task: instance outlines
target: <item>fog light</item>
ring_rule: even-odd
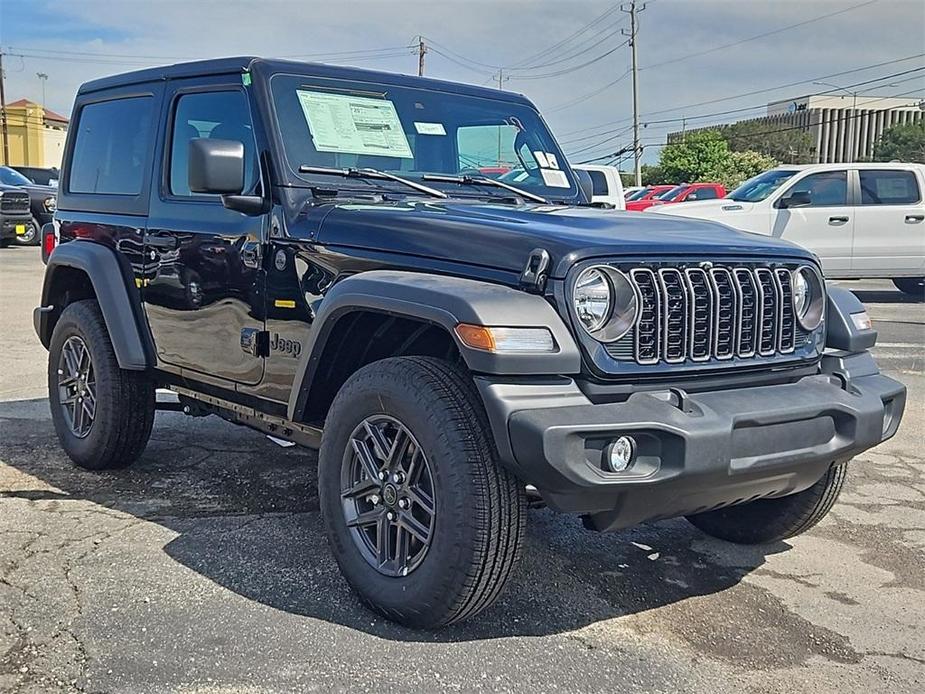
[[[611,471],[616,472],[621,472],[626,470],[634,460],[636,449],[636,445],[633,437],[621,436],[609,445],[606,452],[606,457],[607,463]]]

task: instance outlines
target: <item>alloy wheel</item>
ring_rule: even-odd
[[[96,385],[94,371],[90,353],[85,342],[79,336],[71,336],[65,341],[60,354],[58,368],[58,400],[64,414],[65,420],[72,434],[78,438],[85,438],[89,433],[95,417],[96,399]]]
[[[425,453],[409,429],[396,419],[385,414],[364,418],[351,435],[341,468],[341,495],[344,517],[352,538],[367,563],[386,576],[406,576],[421,564],[432,542],[436,512],[433,475]]]

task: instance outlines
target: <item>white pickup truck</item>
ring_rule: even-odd
[[[580,165],[573,165],[573,169],[587,171],[591,178],[593,186],[592,204],[604,204],[618,210],[625,210],[626,206],[623,188],[619,170],[615,166],[584,164]]]
[[[890,278],[901,291],[925,299],[925,165],[894,163],[855,163],[782,166],[765,172],[747,181],[722,199],[654,207],[646,212],[714,220],[750,232],[784,238],[812,250],[821,260],[825,274],[829,279]]]

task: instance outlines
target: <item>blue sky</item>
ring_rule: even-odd
[[[428,76],[488,85],[501,65],[510,77],[502,86],[525,93],[535,101],[574,160],[615,150],[630,142],[631,81],[625,76],[631,55],[619,31],[628,25],[615,3],[586,0],[490,0],[394,1],[250,0],[123,1],[1,0],[0,5],[0,44],[6,52],[7,99],[29,98],[41,102],[42,88],[36,72],[46,73],[47,107],[68,114],[79,83],[107,74],[186,59],[235,54],[306,56],[319,60],[413,74],[418,62],[411,46],[422,33],[434,45],[425,63]],[[764,103],[823,89],[809,83],[746,97],[747,92],[823,76],[925,52],[925,2],[918,0],[652,0],[640,16],[639,51],[641,108],[644,123],[643,142],[659,142],[686,117],[699,126],[719,119],[695,118],[722,110],[742,109],[730,118],[760,115]],[[925,94],[925,71],[874,84],[871,95]],[[832,78],[836,84],[846,85],[925,65],[921,57],[909,61]],[[555,45],[603,14],[597,22],[556,49]],[[790,29],[786,27],[834,12],[838,15]],[[751,41],[742,40],[771,31],[776,33]],[[714,105],[687,106],[720,98]]]

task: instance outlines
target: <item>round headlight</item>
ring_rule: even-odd
[[[620,339],[632,328],[637,316],[637,303],[636,292],[627,277],[621,272],[608,266],[598,266],[584,269],[577,278],[573,292],[574,311],[582,327],[593,337],[602,342],[612,342]]]
[[[824,316],[825,298],[825,292],[822,280],[818,273],[808,266],[802,266],[792,272],[791,280],[793,308],[797,319],[802,327],[808,331],[816,330],[822,322]]]
[[[576,281],[573,298],[576,315],[584,328],[591,334],[602,327],[609,317],[611,305],[611,291],[610,284],[602,269],[590,268],[583,271]]]
[[[49,197],[45,199],[44,204],[45,209],[50,212],[56,212],[56,197]]]

